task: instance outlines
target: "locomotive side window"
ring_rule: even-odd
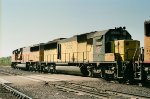
[[[58,52],[57,56],[57,59],[61,59],[61,44],[58,44],[57,54]]]
[[[36,47],[31,47],[30,51],[31,49],[31,52],[38,51],[39,51],[39,46],[34,46]]]
[[[145,29],[145,34],[146,36],[150,36],[150,23],[145,23],[145,27],[144,25]]]

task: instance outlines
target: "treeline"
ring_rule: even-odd
[[[11,56],[7,57],[4,57],[0,58],[0,66],[10,66],[11,64]]]

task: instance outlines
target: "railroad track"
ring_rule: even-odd
[[[5,84],[2,84],[3,89],[4,88],[14,95],[20,99],[32,99],[32,98],[28,96],[17,90]]]
[[[117,91],[107,90],[102,90],[103,93],[109,93],[107,94],[112,95],[121,96],[128,97],[136,99],[150,99],[150,97],[149,96],[135,95],[137,94],[126,93]],[[99,91],[99,90],[92,87],[87,86],[73,83],[71,83],[72,85],[81,87],[93,90]]]
[[[32,98],[17,90],[6,84],[12,84],[10,82],[2,79],[0,79],[0,83],[4,89],[5,89],[11,93],[15,96],[19,98],[20,99],[32,99]]]
[[[99,90],[93,87],[83,85],[70,82],[68,84],[68,81],[66,85],[55,84],[55,87],[63,91],[73,92],[77,93],[81,93],[87,95],[93,96],[93,97],[106,99],[111,97],[112,96],[120,96],[139,99],[150,99],[150,97],[143,96],[139,95],[132,94],[119,92],[118,91],[106,90]],[[62,79],[57,78],[42,76],[44,75],[38,75],[34,76],[23,76],[21,77],[29,78],[31,80],[44,82],[46,84],[48,84],[50,80],[51,81],[62,81],[66,82]],[[24,99],[32,99],[31,97],[25,96],[22,92],[20,95],[20,92],[16,90],[16,91],[9,86],[10,87],[6,87],[9,85],[4,84],[3,86],[8,89],[10,89],[9,91],[15,95],[19,97],[29,97]],[[8,72],[2,71],[0,71],[1,74],[10,75],[14,75],[16,74]]]
[[[102,93],[94,91],[92,91],[84,89],[81,88],[81,89],[77,87],[70,87],[62,85],[56,85],[56,87],[62,90],[64,90],[77,93],[81,93],[87,95],[93,96],[97,98],[104,99],[108,99],[109,97],[110,96],[106,93]]]
[[[122,96],[130,97],[134,99],[150,99],[150,97],[146,96],[138,95],[132,94],[121,92],[108,90],[104,90],[108,93],[111,93]]]
[[[12,75],[12,74],[5,71],[0,70],[0,74],[7,75]]]
[[[10,75],[22,75],[14,72],[4,70],[0,70],[0,74],[12,76]]]
[[[85,87],[83,88],[85,89],[81,88],[81,89],[76,86],[74,86],[76,85],[72,83],[68,83],[71,84],[72,87],[67,87],[69,86],[55,84],[55,87],[59,89],[60,90],[69,92],[67,91],[71,92],[80,93],[82,93],[86,95],[88,95],[103,99],[108,99],[109,98],[107,93],[104,93],[96,92],[96,89],[95,92],[93,88]],[[62,81],[62,79],[58,79],[49,77],[44,77],[39,75],[35,77],[31,76],[33,77],[26,77],[34,80],[39,80],[40,81],[45,83],[43,84],[47,84],[50,82],[47,80],[42,79],[45,78],[46,78],[50,80],[51,82],[51,80],[58,81]]]
[[[6,84],[10,84],[10,82],[0,78],[0,83],[4,89],[5,89],[11,93],[15,96],[19,98],[20,99],[32,99],[32,98],[17,90]],[[3,72],[1,69],[0,74],[6,75],[10,75],[8,76],[12,75],[16,75],[16,74],[4,71]]]
[[[93,87],[83,85],[70,82],[66,82],[66,84],[65,85],[59,84],[54,84],[55,86],[56,87],[61,90],[64,91],[79,93],[81,93],[87,95],[93,96],[97,98],[107,99],[113,97],[124,97],[128,98],[143,99],[150,99],[150,97],[140,95],[125,93],[116,91],[106,90],[99,90]],[[37,75],[37,77],[28,77],[31,79],[38,80],[42,82],[46,82],[44,83],[46,84],[50,83],[48,82],[52,80],[57,81],[63,81],[63,79],[54,78],[50,77],[46,77],[41,75]],[[45,79],[45,80],[43,79],[44,77]],[[50,80],[47,80],[48,79]]]
[[[124,97],[134,99],[150,99],[150,97],[146,96],[132,94],[115,91],[107,90],[101,90],[101,91],[95,88],[93,88],[88,86],[72,83],[70,83],[74,86],[76,87],[70,87],[62,85],[56,85],[56,87],[59,87],[57,88],[68,90],[68,91],[81,92],[88,95],[91,95],[98,98],[102,98],[105,99],[103,98],[107,99],[110,98],[111,99],[111,97]]]

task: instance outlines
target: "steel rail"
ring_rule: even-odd
[[[0,74],[11,75],[21,75],[16,73],[3,70],[0,70]]]
[[[12,74],[4,71],[0,71],[0,74],[8,75],[12,75]]]
[[[103,93],[95,92],[83,89],[73,87],[69,87],[61,85],[56,85],[54,86],[60,89],[64,89],[69,91],[80,92],[81,92],[87,95],[93,96],[99,98],[106,99],[110,98],[109,97],[107,93]]]
[[[93,92],[92,91],[99,91],[93,87],[82,85],[70,82],[68,83],[74,86],[79,87],[80,87],[91,90],[91,91],[87,91],[89,90],[83,91],[82,89],[76,88],[69,88],[65,86],[61,85],[55,85],[56,87],[68,90],[78,92],[83,92],[90,95],[91,94],[96,97],[100,97],[100,95],[104,95],[103,99],[104,98],[106,98],[105,95],[105,94],[109,94],[110,96],[110,93],[117,96],[122,96],[135,98],[142,99],[150,99],[150,97],[146,96],[132,94],[120,92],[118,91],[105,90],[101,90],[102,92],[98,94]],[[47,77],[43,77],[46,78],[57,80],[62,80],[62,79]],[[41,77],[43,76],[38,76]],[[48,82],[50,81],[45,81]],[[41,81],[43,81],[42,79]]]
[[[138,99],[150,99],[150,96],[139,95],[128,93],[121,92],[117,91],[107,90],[102,90],[103,92],[110,93],[114,94],[120,96],[118,95],[123,96],[130,97]],[[98,90],[93,87],[82,85],[73,83],[69,83],[75,86],[77,86],[89,89],[94,90]]]
[[[18,97],[20,98],[18,99],[32,99],[32,98],[28,96],[17,90],[5,84],[2,84],[3,87],[7,90],[11,92],[12,94],[17,96]]]
[[[112,93],[117,95],[129,97],[137,99],[150,99],[150,96],[139,95],[133,94],[129,93],[131,94],[122,92],[117,91],[105,90],[107,93]]]
[[[104,99],[108,99],[109,98],[107,93],[94,92],[90,90],[91,91],[87,90],[86,91],[87,88],[85,87],[86,89],[84,89],[75,88],[76,86],[71,87],[67,87],[62,85],[55,85],[56,88],[57,86],[57,88],[66,90],[76,92],[81,92],[87,95],[93,96],[99,98]],[[45,81],[43,82],[47,83],[50,81],[43,80],[39,78],[32,78],[32,76],[31,79],[35,79],[41,81]],[[47,78],[57,80],[63,80],[61,79],[51,78],[47,77],[43,77],[44,78]],[[28,77],[26,78],[30,78],[30,77]],[[71,83],[69,84],[74,84],[72,83]],[[43,76],[38,76],[41,77]],[[89,87],[88,90],[89,89],[90,89]]]
[[[91,91],[85,90],[84,90],[77,88],[73,87],[75,88],[71,88],[64,86],[60,85],[56,85],[56,87],[67,90],[78,92],[82,92],[86,94],[96,96],[94,97],[106,98],[107,97],[108,98],[108,96],[105,95],[107,94],[111,94],[110,93],[117,95],[115,96],[123,96],[135,98],[150,99],[150,97],[149,96],[145,96],[132,94],[115,91],[107,90],[101,90],[104,92],[100,93],[95,92],[97,93],[95,93]],[[69,84],[73,84],[72,85],[81,87],[86,89],[90,89],[94,91],[95,89],[95,91],[98,90],[92,87],[83,85],[77,84],[70,82],[69,83]],[[44,78],[52,79],[57,80],[63,80],[61,79],[49,77],[44,77],[40,75],[38,75],[39,77]],[[32,78],[30,79],[34,79],[42,81],[48,82],[50,81],[46,81],[39,78]],[[31,98],[24,98],[27,99],[33,99]],[[8,76],[9,74],[10,73],[6,73]],[[5,74],[4,71],[2,74]]]

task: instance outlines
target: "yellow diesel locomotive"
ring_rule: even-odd
[[[131,81],[136,80],[140,80],[140,81],[149,79],[148,77],[150,69],[149,65],[150,63],[150,51],[149,47],[150,37],[150,22],[146,20],[145,25],[145,42],[144,49],[140,47],[140,41],[136,40],[133,40],[132,37],[126,29],[121,27],[113,29],[110,29],[102,31],[96,31],[72,36],[74,37],[66,38],[60,38],[50,41],[46,43],[42,43],[27,47],[20,48],[13,51],[12,56],[12,65],[10,65],[14,68],[25,68],[25,69],[30,71],[49,72],[54,73],[58,72],[60,68],[65,71],[70,71],[72,74],[77,68],[83,76],[93,76],[97,75],[100,77],[107,79],[111,78],[116,79],[122,79]]]

